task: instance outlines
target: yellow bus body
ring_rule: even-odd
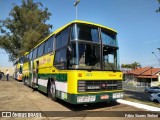
[[[104,102],[118,99],[123,97],[123,92],[122,88],[116,90],[110,90],[90,91],[79,91],[79,87],[81,87],[79,82],[85,83],[86,84],[90,84],[88,83],[94,84],[94,82],[103,87],[111,84],[107,83],[109,81],[113,83],[114,85],[114,81],[117,84],[121,84],[120,86],[122,87],[122,80],[123,76],[121,71],[116,71],[112,70],[108,71],[88,70],[60,70],[55,67],[54,64],[55,51],[53,49],[53,51],[49,53],[35,59],[24,63],[23,66],[23,78],[24,80],[28,80],[28,85],[33,87],[35,84],[36,79],[33,79],[35,76],[36,71],[38,73],[37,84],[37,89],[43,92],[48,93],[48,89],[49,83],[50,80],[54,80],[54,81],[56,85],[56,97],[70,103],[75,104],[93,103],[100,102]],[[116,31],[110,28],[97,24],[94,23],[77,20],[76,20],[60,28],[54,32],[49,36],[32,49],[34,50],[43,43],[49,38],[52,36],[57,34],[67,27],[74,23],[80,23],[97,26],[103,28],[104,28],[113,32],[116,33]],[[33,61],[33,67],[32,71],[29,67],[31,61]],[[33,74],[32,78],[31,74]],[[25,54],[28,55],[28,53]],[[38,63],[38,68],[37,66]],[[84,87],[83,85],[82,88]],[[97,86],[92,86],[95,87]]]

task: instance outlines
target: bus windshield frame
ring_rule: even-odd
[[[118,46],[116,38],[116,33],[110,30],[100,27],[98,27],[94,25],[88,25],[80,23],[79,23],[71,25],[71,30],[70,41],[69,45],[71,46],[72,50],[72,57],[69,61],[68,63],[69,69],[73,69],[90,70],[104,70],[108,71],[113,70],[119,71],[118,58]]]

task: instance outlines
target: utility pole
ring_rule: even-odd
[[[157,59],[160,65],[160,60],[154,52],[151,53],[154,54],[154,55]]]
[[[151,67],[151,82],[150,86],[152,87],[152,68],[154,67]]]
[[[159,55],[160,53],[160,48],[156,48],[159,50]]]
[[[78,4],[80,1],[81,0],[77,0],[74,4],[74,5],[76,8],[76,19],[77,21],[78,12],[77,8]]]

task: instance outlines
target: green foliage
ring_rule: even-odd
[[[158,10],[157,8],[156,12],[160,12],[160,0],[157,0],[159,5]]]
[[[0,29],[1,33],[0,40],[0,48],[4,48],[9,55],[10,62],[11,61],[12,61],[17,57],[24,54],[26,52],[30,50],[37,44],[42,40],[51,32],[49,30],[52,26],[50,24],[46,24],[46,21],[50,19],[49,18],[51,14],[48,10],[47,8],[43,8],[42,4],[39,2],[36,3],[31,0],[22,0],[22,2],[21,6],[15,5],[13,7],[9,14],[9,17],[4,20],[0,20]]]
[[[121,68],[133,69],[137,69],[135,68],[141,67],[141,64],[137,62],[135,62],[131,64],[123,64],[122,63]]]

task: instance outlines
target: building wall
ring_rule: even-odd
[[[158,75],[158,82],[160,82],[160,72],[155,75]]]
[[[4,67],[0,66],[0,69],[2,73],[3,71],[5,75],[6,73],[7,68],[8,69],[10,74],[8,75],[13,76],[13,71],[14,71],[13,67]]]

